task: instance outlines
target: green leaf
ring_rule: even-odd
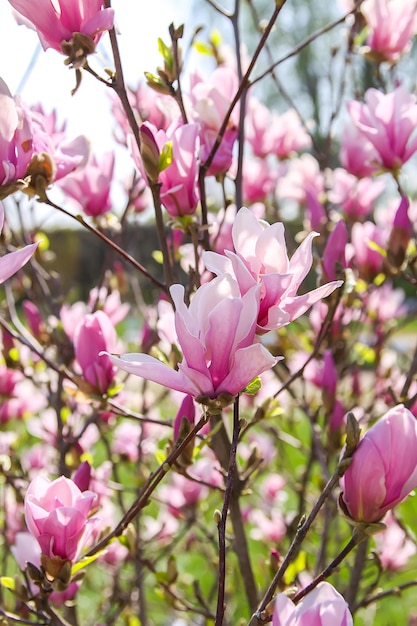
[[[168,141],[164,146],[160,154],[159,161],[159,172],[161,172],[170,166],[172,162],[173,156],[173,141]]]
[[[250,382],[247,386],[243,391],[245,393],[250,394],[248,395],[253,395],[258,392],[261,387],[262,387],[262,383],[260,377],[258,376]]]
[[[155,457],[160,466],[161,465],[166,461],[166,452],[163,450],[156,450],[155,453]]]
[[[156,250],[152,252],[152,258],[158,263],[162,265],[163,263],[163,256],[162,251],[158,250]]]
[[[0,577],[0,582],[1,586],[11,590],[12,591],[16,590],[15,589],[15,582],[14,578],[10,577],[9,577],[4,576]]]
[[[170,48],[165,44],[161,38],[158,38],[158,50],[161,55],[162,55],[164,62],[169,69],[170,70],[172,70],[174,66],[174,62],[172,52]]]
[[[89,565],[96,560],[107,551],[105,547],[104,549],[91,556],[82,558],[82,559],[73,565],[71,569],[71,578],[77,573]]]
[[[212,47],[207,44],[203,42],[195,41],[193,45],[196,51],[201,54],[206,55],[213,56],[213,51]]]
[[[306,570],[306,552],[301,551],[294,562],[289,565],[284,576],[284,580],[286,585],[290,585],[295,579],[298,574]]]

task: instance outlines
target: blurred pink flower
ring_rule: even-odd
[[[300,119],[295,110],[290,109],[280,116],[274,113],[267,107],[252,97],[249,102],[248,113],[246,117],[247,128],[246,131],[246,138],[250,144],[255,155],[262,158],[272,154],[276,155],[279,159],[287,159],[295,153],[311,146],[311,139],[302,125]]]
[[[397,61],[401,55],[411,50],[412,40],[417,30],[417,3],[413,0],[364,0],[360,9],[370,29],[365,45],[370,49],[371,57],[381,61]]]
[[[348,608],[347,604],[343,597],[335,590],[333,586],[326,582],[321,582],[296,605],[290,599],[285,593],[279,593],[276,598],[272,622],[272,626],[353,626],[353,620]]]
[[[24,178],[28,166],[31,160],[33,152],[32,127],[30,116],[28,112],[21,104],[18,98],[13,98],[5,82],[0,77],[0,199],[6,197],[7,192],[2,190],[3,187]],[[11,193],[15,189],[11,189]]]
[[[362,218],[372,213],[376,199],[385,189],[385,182],[381,180],[376,180],[369,177],[358,178],[342,168],[336,168],[332,173],[331,187],[328,194],[329,201],[336,205],[336,207],[341,209],[348,219],[355,220]]]
[[[114,9],[103,8],[103,0],[38,0],[34,2],[30,0],[8,0],[14,9],[30,22],[36,30],[44,49],[53,48],[62,53],[61,43],[70,41],[76,33],[80,33],[91,38],[96,45],[103,32],[112,28],[114,17]]]
[[[225,250],[225,256],[212,252],[205,252],[203,258],[207,268],[218,276],[230,274],[235,277],[243,296],[256,285],[260,285],[260,304],[257,322],[257,332],[262,333],[282,327],[300,316],[319,300],[327,296],[343,283],[340,281],[334,281],[297,297],[297,292],[312,265],[312,240],[318,233],[310,233],[296,251],[290,261],[288,258],[283,223],[277,223],[270,225],[262,220],[258,220],[247,208],[243,207],[238,211],[232,230],[235,252]]]
[[[397,571],[406,566],[409,559],[417,553],[417,548],[413,540],[409,538],[404,530],[396,520],[392,514],[392,512],[388,512],[384,519],[384,523],[387,527],[385,530],[377,534],[374,538],[376,545],[379,558],[383,568],[393,571]]]
[[[57,557],[75,562],[89,540],[98,520],[89,517],[96,495],[90,491],[81,492],[73,481],[63,476],[51,482],[46,477],[38,476],[30,484],[25,496],[25,519],[29,531],[37,540],[44,555],[51,558]]]
[[[377,152],[371,141],[365,138],[358,128],[350,123],[343,129],[341,136],[341,145],[339,155],[341,164],[347,172],[359,178],[371,176],[378,170]]]
[[[341,494],[340,501],[343,509],[354,521],[368,523],[379,522],[389,510],[402,501],[417,485],[417,422],[412,413],[401,404],[390,410],[382,417],[365,433],[353,455],[353,460],[341,480]]]
[[[38,245],[38,243],[28,245],[16,251],[6,254],[0,258],[0,284],[2,283],[13,275],[27,263],[34,253]],[[0,201],[0,232],[2,231],[4,223],[4,210],[3,205]]]
[[[256,202],[263,202],[272,194],[275,188],[277,179],[279,172],[277,167],[272,168],[266,160],[252,158],[248,156],[245,159],[243,167],[243,177],[242,181],[243,191],[243,198],[245,203],[250,205]]]
[[[346,246],[346,258],[349,266],[355,268],[360,276],[366,280],[371,280],[382,270],[384,263],[384,257],[381,251],[385,249],[386,243],[384,234],[379,227],[372,222],[354,222],[351,232],[351,243]]]
[[[346,256],[346,249],[348,233],[345,221],[341,218],[336,224],[329,236],[324,249],[322,259],[321,259],[324,280],[335,280],[337,275],[347,267]]]
[[[229,394],[234,396],[243,390],[255,377],[275,364],[276,360],[257,340],[255,334],[259,303],[260,286],[254,283],[242,297],[238,286],[231,276],[225,275],[201,286],[194,295],[188,308],[184,303],[184,287],[180,285],[173,285],[170,290],[175,306],[175,324],[179,345],[183,354],[183,359],[176,371],[155,358],[145,354],[124,354],[119,358],[115,356],[110,357],[114,364],[126,371],[153,381],[191,396],[196,399],[215,399],[221,394]]]
[[[87,315],[76,328],[74,336],[74,341],[75,355],[78,363],[82,369],[82,373],[86,381],[100,394],[106,393],[115,376],[115,369],[109,358],[105,356],[99,357],[99,353],[106,350],[114,350],[115,348],[117,339],[114,327],[110,319],[104,312],[99,310],[94,313]]]
[[[200,140],[201,148],[200,159],[203,164],[210,154],[226,114],[238,88],[238,82],[236,72],[228,67],[218,67],[206,81],[198,72],[193,73],[190,78],[191,82],[190,101],[192,109],[190,117],[200,125]],[[206,174],[216,176],[227,172],[232,164],[233,152],[233,147],[238,134],[238,118],[239,114],[238,107],[235,107],[215,156]]]
[[[417,125],[417,107],[415,95],[408,92],[403,86],[399,86],[394,91],[385,94],[373,88],[367,90],[364,104],[357,101],[350,101],[347,106],[352,121],[363,136],[372,143],[377,153],[377,165],[388,170],[396,170],[409,160],[417,149],[417,136],[414,132]]]
[[[110,151],[102,155],[100,161],[96,156],[91,155],[86,164],[75,172],[66,177],[60,182],[60,186],[68,197],[72,198],[87,216],[97,217],[106,213],[112,209],[110,195],[111,185],[113,177],[114,167],[114,152]]]

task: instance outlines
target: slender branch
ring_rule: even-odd
[[[120,536],[142,508],[147,504],[152,494],[158,485],[171,468],[174,463],[189,443],[207,422],[208,417],[204,415],[199,421],[181,442],[178,446],[173,449],[166,459],[150,477],[138,496],[123,517],[112,531],[97,543],[85,556],[91,556],[95,554],[106,547],[111,539]]]
[[[274,69],[287,60],[295,56],[304,48],[321,36],[345,21],[348,16],[356,12],[360,5],[362,4],[363,0],[358,0],[350,11],[346,13],[340,18],[324,26],[313,33],[302,41],[289,52],[274,63],[266,70],[261,74],[252,80],[251,84],[253,85],[262,80],[267,76],[272,73]]]
[[[235,473],[233,489],[230,496],[229,509],[234,535],[234,539],[233,548],[237,556],[248,602],[251,612],[257,605],[257,589],[250,558],[246,535],[239,500],[244,483],[241,480],[237,473]],[[218,416],[211,416],[211,425],[214,433],[211,439],[211,445],[224,471],[228,472],[231,453],[231,444],[223,421],[218,422]]]
[[[360,608],[364,608],[382,599],[392,596],[396,595],[396,596],[400,595],[402,591],[417,586],[417,580],[409,581],[398,585],[390,589],[386,590],[364,599],[360,603],[355,606],[355,610]]]
[[[293,602],[296,604],[315,588],[319,583],[331,576],[334,571],[352,550],[362,541],[367,538],[367,535],[359,533],[355,528],[354,530],[351,539],[337,556],[313,581],[293,597]]]
[[[367,554],[368,549],[369,541],[363,541],[359,546],[356,554],[354,564],[352,570],[351,568],[349,586],[346,594],[345,595],[345,599],[351,610],[358,592],[361,578],[362,571],[364,566]]]
[[[64,214],[80,223],[85,228],[99,238],[121,256],[137,270],[139,271],[155,285],[166,292],[167,288],[163,283],[149,273],[149,271],[139,262],[103,233],[87,222],[84,219],[81,215],[75,215],[53,202],[44,194],[43,196],[38,198],[38,200],[56,209]]]
[[[140,151],[141,143],[138,124],[132,108],[129,101],[125,84],[119,48],[115,29],[114,27],[109,31],[109,35],[112,49],[115,66],[115,73],[111,85],[114,90],[117,94],[121,102],[136,141],[137,145]],[[104,0],[104,8],[111,8],[111,0]]]
[[[261,620],[261,615],[272,599],[276,589],[281,581],[290,563],[294,561],[298,553],[302,543],[308,532],[313,522],[317,516],[323,505],[335,487],[338,483],[346,468],[346,463],[350,457],[352,450],[346,450],[334,473],[327,483],[307,518],[302,519],[297,528],[296,533],[289,549],[281,565],[276,573],[255,613],[253,614],[248,626],[256,626]]]
[[[237,446],[240,432],[239,415],[239,396],[237,396],[234,403],[233,412],[233,434],[230,452],[228,473],[221,516],[218,525],[219,554],[218,569],[218,593],[215,626],[222,626],[224,617],[225,607],[225,589],[226,567],[226,528],[227,516],[236,473],[236,462]]]
[[[17,615],[7,611],[0,607],[0,615],[6,618],[7,621],[11,621],[17,624],[23,624],[31,626],[48,626],[49,621],[35,622],[28,619],[21,618]]]
[[[264,31],[259,43],[249,64],[248,68],[243,77],[236,93],[231,103],[220,128],[211,150],[206,160],[201,166],[201,168],[205,174],[212,163],[228,125],[232,113],[235,107],[240,100],[243,93],[250,85],[249,78],[260,54],[272,30],[282,8],[285,4],[287,0],[277,0],[274,11]]]

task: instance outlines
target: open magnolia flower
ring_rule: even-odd
[[[260,284],[260,304],[257,322],[257,332],[262,333],[282,327],[300,316],[316,302],[330,294],[341,285],[343,281],[334,281],[297,297],[297,291],[312,266],[312,239],[318,234],[314,232],[309,234],[289,260],[285,240],[284,226],[281,222],[270,225],[262,220],[258,220],[249,209],[242,207],[238,212],[232,230],[232,235],[235,252],[225,250],[225,256],[214,252],[205,252],[203,258],[207,269],[220,276],[226,274],[232,275],[238,283],[242,296],[255,285]]]
[[[49,0],[9,0],[14,9],[22,15],[36,30],[44,49],[53,48],[57,51],[67,53],[63,48],[63,44],[70,42],[77,34],[91,39],[91,52],[95,51],[94,46],[99,40],[103,32],[112,28],[114,19],[114,9],[103,7],[103,0],[57,0],[53,2]]]
[[[201,286],[194,295],[188,308],[184,303],[184,287],[180,285],[173,285],[170,290],[175,306],[175,324],[179,345],[184,356],[176,371],[150,355],[134,353],[119,356],[109,355],[114,364],[128,372],[190,395],[198,401],[205,403],[222,395],[230,396],[229,401],[246,387],[257,376],[274,365],[277,361],[259,341],[255,334],[259,305],[260,285],[255,284],[241,297],[238,283],[229,275],[225,275]]]

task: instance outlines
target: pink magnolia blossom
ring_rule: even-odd
[[[326,582],[321,582],[296,605],[290,599],[285,593],[279,593],[276,598],[272,622],[272,626],[353,626],[353,620],[348,608],[347,604],[343,597],[335,590],[333,586]]]
[[[225,256],[212,252],[205,252],[203,258],[207,268],[217,275],[232,274],[235,278],[243,296],[256,285],[261,285],[260,304],[257,322],[257,332],[262,333],[282,327],[300,316],[319,300],[327,296],[343,283],[340,281],[334,281],[297,297],[297,292],[312,265],[312,240],[317,233],[310,233],[290,259],[288,260],[283,223],[270,224],[258,219],[244,206],[237,214],[232,231],[235,252],[225,250]]]
[[[372,523],[380,521],[388,511],[401,502],[417,485],[417,421],[411,412],[400,403],[390,410],[382,417],[365,433],[353,455],[353,460],[341,480],[342,493],[340,500],[343,510],[356,522]]]
[[[44,49],[52,48],[62,53],[61,43],[70,41],[76,32],[90,37],[96,45],[103,32],[113,27],[114,13],[113,9],[103,7],[103,0],[38,0],[34,2],[30,0],[8,0],[14,9],[30,22],[36,30]]]
[[[252,148],[255,155],[262,158],[274,153],[280,159],[288,158],[294,153],[307,148],[311,145],[311,139],[303,127],[295,110],[290,109],[280,116],[271,112],[269,108],[252,98],[249,105],[247,119],[247,128],[246,137]]]
[[[60,182],[60,186],[69,197],[73,199],[86,215],[93,217],[97,217],[106,213],[111,209],[111,204],[110,193],[113,176],[114,166],[114,152],[110,151],[102,155],[101,160],[92,154],[88,161],[84,166],[65,178]]]
[[[175,442],[181,433],[181,429],[182,423],[184,419],[188,421],[191,429],[194,424],[195,420],[195,407],[194,402],[192,396],[186,395],[183,400],[179,408],[178,412],[174,421],[174,426],[173,437]]]
[[[37,540],[44,555],[51,558],[57,557],[75,562],[90,538],[95,527],[97,520],[89,517],[96,495],[90,491],[81,491],[73,481],[63,476],[52,481],[42,476],[38,476],[30,484],[25,496],[25,519],[29,531]]]
[[[354,100],[348,103],[348,110],[353,122],[363,137],[370,141],[377,153],[377,164],[382,168],[395,171],[411,158],[417,149],[417,136],[414,132],[417,125],[417,108],[416,97],[408,92],[403,86],[399,86],[392,92],[385,94],[373,88],[367,90],[364,104]]]
[[[39,544],[35,537],[31,534],[27,532],[18,532],[15,538],[15,544],[11,547],[11,551],[20,569],[24,571],[29,563],[40,569],[41,564],[41,552]],[[72,600],[75,596],[80,586],[80,582],[72,582],[65,591],[60,592],[54,591],[49,595],[49,599],[52,604],[58,605],[62,605],[66,602]],[[29,583],[30,590],[33,595],[39,594],[39,587],[28,576],[27,580]]]
[[[242,391],[256,376],[275,365],[276,359],[257,340],[255,334],[259,303],[260,285],[254,283],[242,297],[238,285],[230,275],[225,275],[201,286],[194,295],[188,308],[184,303],[184,287],[180,285],[173,285],[170,290],[175,306],[175,323],[179,346],[183,354],[183,359],[176,371],[155,358],[145,354],[125,354],[120,357],[111,356],[112,362],[125,371],[145,378],[189,395],[198,400],[202,398],[216,399],[220,394],[228,394],[234,396]]]
[[[145,134],[153,153],[152,158],[156,161],[153,165],[157,171],[156,176],[157,180],[161,185],[160,191],[161,203],[172,217],[194,214],[199,200],[198,187],[198,177],[199,129],[197,124],[186,124],[179,126],[175,121],[166,131],[158,130],[149,123],[144,123],[141,127],[141,131]],[[129,141],[135,162],[145,180],[152,177],[143,157],[139,154],[135,141]],[[172,147],[172,161],[161,171],[159,167],[159,161],[162,150],[170,143]]]
[[[2,191],[1,187],[14,183],[20,179],[24,178],[28,166],[31,160],[33,152],[32,131],[32,126],[30,116],[28,112],[21,104],[18,98],[13,98],[5,82],[0,78],[0,198],[4,197],[8,194]]]
[[[31,244],[24,247],[19,250],[6,254],[0,258],[0,284],[9,278],[25,265],[34,253],[39,243]],[[4,223],[4,209],[2,204],[0,201],[0,232],[2,231]]]
[[[263,202],[273,193],[279,173],[278,169],[270,167],[268,162],[264,160],[247,157],[244,162],[243,169],[243,177],[242,182],[244,203],[251,205],[256,202]]]
[[[90,149],[90,145],[87,139],[83,134],[73,139],[67,139],[63,127],[57,127],[56,118],[54,112],[47,114],[43,111],[41,106],[39,105],[27,110],[31,119],[33,138],[33,145],[34,157],[45,155],[52,159],[53,170],[51,174],[51,178],[48,182],[58,181],[79,167],[85,165],[88,159]]]
[[[385,236],[381,229],[371,221],[357,222],[353,225],[351,233],[351,244],[347,246],[346,255],[348,265],[355,268],[360,276],[366,280],[374,278],[382,269],[384,264],[384,257],[379,249],[384,249],[386,244]]]
[[[341,164],[347,172],[359,178],[370,176],[378,170],[378,157],[377,152],[373,144],[367,139],[364,136],[357,127],[349,123],[343,130],[341,137],[341,146],[339,156]]]
[[[82,370],[83,376],[87,382],[99,393],[105,393],[113,381],[115,376],[115,370],[111,362],[108,357],[99,357],[99,353],[105,350],[112,350],[115,348],[117,339],[114,327],[110,319],[104,312],[100,310],[86,316],[77,327],[75,332],[74,339],[75,356]]]
[[[191,84],[190,101],[192,108],[192,119],[200,125],[200,131],[201,153],[200,157],[202,164],[208,158],[230,105],[236,93],[238,86],[237,74],[230,67],[218,67],[206,81],[197,71],[190,76]],[[206,174],[216,176],[227,172],[232,164],[233,148],[238,132],[238,108],[235,107],[215,156]]]
[[[383,568],[393,571],[397,571],[405,567],[412,556],[416,554],[417,550],[415,543],[406,533],[394,517],[392,512],[388,512],[384,520],[384,524],[388,527],[384,531],[377,534],[374,538],[376,545],[379,558]]]
[[[328,194],[328,200],[341,209],[348,219],[355,220],[362,218],[372,213],[375,201],[385,188],[385,182],[381,180],[375,180],[369,177],[358,178],[342,168],[336,168],[332,174],[331,188]]]
[[[171,123],[176,119],[180,113],[177,102],[170,96],[158,93],[144,82],[140,82],[135,89],[127,87],[127,92],[128,98],[133,110],[141,122],[149,122],[158,129],[167,130]],[[112,94],[112,113],[119,127],[115,132],[116,140],[120,143],[127,145],[127,137],[132,131],[131,127],[121,104],[120,99]]]
[[[339,220],[330,234],[323,252],[322,263],[323,276],[325,280],[335,280],[337,274],[340,275],[340,271],[347,267],[346,256],[346,248],[348,235],[345,220]]]
[[[413,0],[365,0],[361,5],[361,13],[365,18],[370,30],[366,41],[366,45],[370,52],[371,57],[381,61],[397,61],[401,55],[411,50],[412,40],[417,30],[417,3]]]

